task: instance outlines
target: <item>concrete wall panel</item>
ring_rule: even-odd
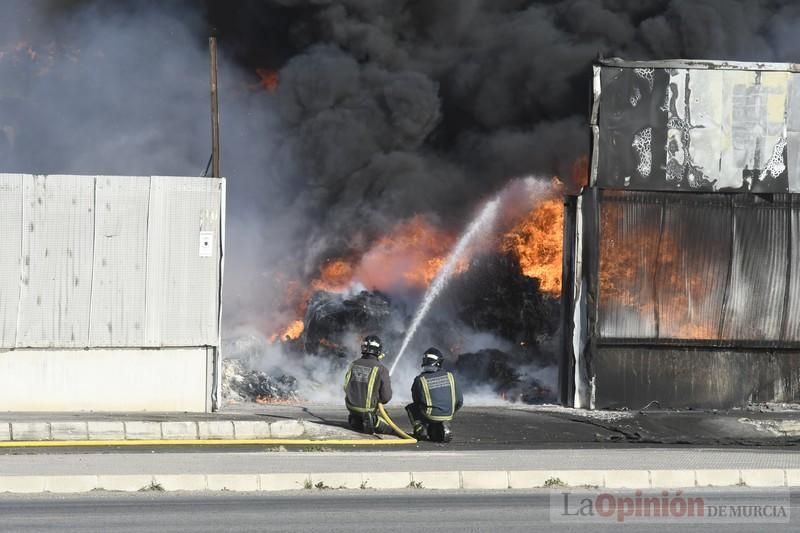
[[[0,352],[0,409],[10,411],[175,411],[204,412],[207,406],[207,352],[205,348],[167,348],[159,349],[24,350]]]

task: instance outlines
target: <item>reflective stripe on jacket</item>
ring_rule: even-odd
[[[463,401],[460,390],[458,388],[453,373],[442,370],[424,372],[416,377],[412,386],[412,396],[415,404],[419,405],[424,416],[431,421],[448,421],[452,419],[455,413],[461,406]]]
[[[374,357],[368,356],[352,362],[346,373],[344,384],[346,406],[350,411],[362,413],[375,411],[378,402],[385,404],[390,401],[392,393],[387,369]]]

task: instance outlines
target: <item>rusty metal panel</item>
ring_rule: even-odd
[[[0,281],[0,348],[11,348],[15,346],[20,287],[21,267],[20,257],[22,233],[22,184],[23,176],[19,174],[0,174],[0,208],[2,212],[0,219]]]
[[[218,342],[218,316],[220,289],[221,233],[221,196],[222,180],[153,176],[151,183],[148,235],[145,344],[158,346],[203,345],[215,346]]]
[[[94,231],[94,176],[26,175],[23,180],[22,278],[16,347],[86,347],[88,342]]]
[[[96,183],[96,205],[95,244],[93,265],[90,342],[92,346],[114,347],[119,346],[144,346],[146,268],[147,264],[147,234],[150,191],[150,177],[140,177],[98,176]]]
[[[598,316],[600,336],[618,338],[655,338],[657,334],[654,276],[657,258],[662,210],[662,206],[643,197],[621,196],[607,192],[602,197],[600,211],[599,307]]]
[[[789,185],[797,182],[798,171],[788,164],[797,150],[790,132],[797,131],[793,126],[797,112],[794,108],[799,76],[789,69],[727,68],[666,68],[658,63],[630,65],[612,62],[601,68],[601,91],[595,91],[595,98],[599,98],[599,117],[597,185],[606,188],[697,192],[738,191],[779,193],[790,191]]]
[[[728,291],[729,296],[724,309],[723,339],[780,341],[787,282],[789,239],[789,210],[785,206],[772,206],[765,203],[761,205],[739,205],[735,207],[734,218],[731,275]]]

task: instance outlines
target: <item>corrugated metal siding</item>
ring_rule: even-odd
[[[600,278],[599,329],[602,337],[639,338],[656,336],[655,294],[654,279],[657,255],[661,207],[651,202],[628,202],[618,195],[615,200],[603,203],[600,214]],[[606,193],[603,198],[614,198],[611,193]]]
[[[4,209],[0,267],[0,348],[63,347],[217,346],[219,337],[219,310],[223,180],[210,178],[74,176],[41,176],[0,174],[0,200]],[[201,232],[211,232],[213,243],[208,258],[200,253]]]
[[[81,176],[25,176],[23,184],[22,279],[16,346],[43,347],[80,347],[88,345],[94,227],[94,178]]]
[[[788,221],[789,213],[786,208],[752,207],[737,206],[735,210],[733,234],[733,258],[728,300],[726,304],[722,338],[734,340],[780,340],[787,280]]]
[[[95,234],[95,248],[93,268],[90,343],[95,346],[145,346],[145,294],[147,267],[148,220],[150,191],[150,177],[116,177],[102,176],[97,178],[96,186],[97,224]]]
[[[2,212],[0,219],[0,263],[0,347],[15,346],[20,287],[21,267],[22,198],[22,174],[0,174],[0,208]]]
[[[148,236],[147,345],[215,345],[217,340],[220,252],[219,248],[220,192],[218,183],[190,178],[153,177],[151,185],[150,221]],[[214,231],[211,257],[199,257],[199,234],[207,231]]]
[[[790,243],[791,249],[790,272],[787,312],[787,316],[785,322],[785,333],[784,340],[800,342],[800,207],[795,204],[791,210],[791,236]]]
[[[717,198],[704,195],[705,204],[695,203],[694,198],[666,203],[664,228],[661,241],[657,275],[659,338],[672,338],[679,339],[692,338],[713,339],[717,337],[724,299],[731,245],[729,208]]]
[[[599,328],[601,338],[718,341],[751,341],[774,344],[784,341],[800,341],[800,267],[794,267],[800,258],[795,236],[800,235],[798,208],[789,195],[779,195],[766,199],[750,195],[724,196],[711,194],[685,195],[670,193],[604,191],[601,201]]]

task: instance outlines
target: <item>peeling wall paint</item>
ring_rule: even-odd
[[[636,190],[702,191],[742,191],[763,193],[800,192],[800,167],[797,160],[800,149],[800,75],[793,71],[791,65],[784,65],[784,70],[751,70],[722,63],[709,68],[661,67],[634,63],[627,66],[602,66],[595,69],[595,85],[602,87],[594,92],[597,110],[593,122],[598,131],[596,143],[596,184],[602,187]]]

